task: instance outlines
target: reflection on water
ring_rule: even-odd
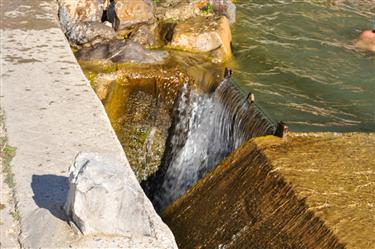
[[[238,9],[238,16],[237,23],[233,26],[235,65],[235,78],[244,89],[251,90],[256,93],[256,100],[272,116],[277,120],[286,120],[293,131],[325,131],[329,130],[338,131],[375,131],[375,55],[357,50],[351,45],[361,30],[371,29],[375,21],[375,0],[353,0],[349,1],[341,0],[308,0],[303,1],[281,0],[239,0],[236,2]]]

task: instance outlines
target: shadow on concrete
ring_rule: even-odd
[[[53,175],[47,174],[49,175],[33,175],[32,178],[31,186],[34,194],[33,198],[38,207],[42,208],[47,209],[56,217],[63,220],[66,220],[66,216],[62,208],[64,204],[67,197],[69,187],[68,182],[68,177]]]

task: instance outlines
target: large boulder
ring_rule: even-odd
[[[100,44],[91,48],[84,48],[79,51],[76,55],[78,60],[88,61],[97,60],[103,60],[115,63],[125,63],[148,64],[156,64],[163,63],[167,59],[169,55],[167,51],[148,50],[144,48],[136,42],[123,40],[112,40],[112,41],[105,43]]]
[[[111,28],[101,22],[102,17],[105,6],[104,0],[59,0],[59,18],[62,29],[71,43],[76,44],[83,44],[94,41],[99,42],[103,40],[107,40],[113,38],[115,35],[115,31]]]
[[[70,223],[75,225],[83,234],[98,234],[127,235],[130,233],[144,235],[151,235],[151,225],[145,212],[144,207],[145,197],[141,190],[133,186],[134,184],[129,177],[129,168],[93,153],[80,153],[76,158],[74,163],[71,167],[69,181],[70,183],[68,195],[64,208]]]
[[[75,242],[72,246],[78,248],[112,248],[116,247],[133,248],[158,248],[173,249],[177,248],[173,235],[169,229],[155,212],[150,201],[146,197],[127,162],[114,161],[97,153],[86,153],[82,152],[77,155],[73,164],[70,169],[69,185],[69,189],[66,202],[64,208],[69,224],[77,229],[84,235],[80,240]],[[98,238],[93,241],[92,238]]]
[[[213,17],[207,18],[201,17],[197,17],[191,20],[177,24],[174,29],[173,36],[169,45],[171,48],[200,53],[209,53],[213,57],[216,62],[220,62],[231,56],[231,42],[232,38],[231,34],[230,25],[227,17],[223,16],[219,17]]]
[[[119,29],[124,29],[138,24],[147,23],[151,23],[154,21],[154,17],[153,12],[154,8],[153,4],[151,0],[116,0],[116,12],[118,17],[120,21]]]

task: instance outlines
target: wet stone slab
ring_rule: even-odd
[[[287,140],[270,136],[257,138],[246,143],[234,152],[184,195],[164,211],[164,219],[174,233],[180,248],[344,248],[375,248],[375,219],[374,215],[375,197],[375,134],[356,133],[350,134],[327,133],[290,134]]]
[[[292,134],[288,141],[277,146],[265,146],[263,152],[271,161],[276,171],[283,175],[288,183],[292,184],[297,194],[306,199],[306,204],[314,215],[322,219],[325,223],[336,235],[340,242],[344,243],[347,248],[375,248],[375,155],[375,134],[360,134],[308,133],[306,134]]]

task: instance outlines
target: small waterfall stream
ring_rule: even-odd
[[[173,122],[169,132],[166,152],[160,169],[143,184],[146,193],[152,201],[157,210],[161,211],[180,196],[197,181],[229,154],[244,142],[253,137],[267,135],[275,133],[275,126],[266,117],[253,102],[249,102],[234,84],[230,78],[225,78],[213,92],[209,94],[189,89],[188,84],[184,85],[175,104],[173,112]]]

